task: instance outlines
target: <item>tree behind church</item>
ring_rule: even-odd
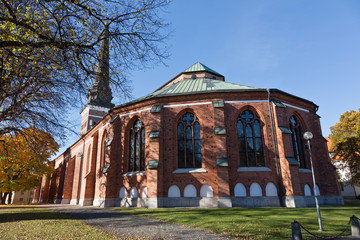
[[[24,190],[28,190],[32,189],[40,184],[40,180],[43,175],[52,174],[53,168],[47,164],[50,157],[60,148],[51,135],[43,131],[34,128],[30,128],[17,133],[15,136],[0,136],[0,181],[1,203],[4,204],[7,196],[10,192]]]
[[[331,131],[330,138],[332,143],[331,150],[335,152],[335,157],[345,162],[344,166],[348,166],[349,170],[349,176],[347,176],[353,184],[360,184],[360,108],[358,112],[353,110],[344,112],[340,118],[340,122],[331,127]]]
[[[96,74],[100,44],[104,39],[104,31],[108,28],[110,41],[110,82],[115,92],[124,99],[130,96],[129,86],[127,82],[126,75],[138,66],[146,67],[163,61],[168,56],[164,41],[168,33],[166,24],[159,16],[159,11],[169,3],[165,0],[86,0],[80,1],[58,0],[51,1],[3,0],[0,5],[0,135],[13,134],[33,126],[57,136],[64,135],[62,129],[69,126],[66,121],[67,117],[64,113],[68,108],[76,103],[80,103],[92,84],[92,80]]]

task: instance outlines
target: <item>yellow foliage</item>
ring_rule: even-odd
[[[13,136],[4,136],[0,137],[0,192],[9,192],[30,189],[36,186],[40,183],[40,178],[45,174],[52,174],[53,168],[48,165],[49,158],[60,148],[51,135],[43,131],[33,128],[29,128]]]

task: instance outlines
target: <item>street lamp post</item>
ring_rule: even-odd
[[[310,141],[313,137],[313,135],[311,132],[307,131],[308,132],[305,132],[303,136],[306,141],[307,139],[307,142],[309,150],[310,159],[312,174],[314,190],[315,200],[317,211],[319,227],[319,231],[323,231],[321,216],[320,209],[317,196],[318,196],[317,190],[316,188],[316,184],[314,171],[312,158]]]

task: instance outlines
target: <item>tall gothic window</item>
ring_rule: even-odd
[[[259,117],[249,110],[245,110],[238,116],[237,123],[238,146],[239,150],[240,164],[241,167],[256,167],[265,166],[264,159],[263,149],[262,136],[260,122]]]
[[[202,168],[201,155],[201,145],[200,130],[200,126],[198,118],[193,113],[187,112],[178,120],[177,129],[178,154],[178,168]]]
[[[144,171],[145,167],[145,129],[141,121],[139,120],[138,120],[134,122],[133,126],[130,130],[129,137],[130,138],[129,145],[129,172],[134,171]]]
[[[302,133],[301,127],[295,116],[291,116],[289,124],[291,132],[291,137],[293,152],[294,156],[300,164],[300,168],[307,168],[306,159],[305,157],[304,146],[302,138],[303,134]]]
[[[102,171],[105,165],[106,155],[106,150],[107,134],[108,133],[104,132],[101,144],[102,149],[101,152],[100,170],[101,171]]]

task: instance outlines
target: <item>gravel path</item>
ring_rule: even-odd
[[[196,228],[188,227],[182,225],[169,223],[153,219],[116,212],[110,209],[99,208],[91,206],[81,207],[83,206],[54,204],[55,205],[40,205],[42,207],[60,212],[74,219],[82,220],[87,224],[95,227],[103,231],[111,233],[120,238],[143,239],[204,239],[208,240],[223,239],[231,239],[222,235],[217,235],[209,231]]]

